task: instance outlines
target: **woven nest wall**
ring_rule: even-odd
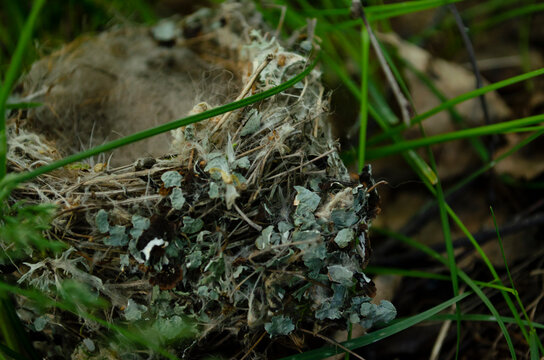
[[[378,195],[368,170],[353,182],[338,155],[338,148],[326,125],[327,101],[318,70],[313,70],[305,79],[288,90],[249,107],[209,119],[45,175],[13,191],[11,201],[54,203],[59,207],[48,236],[66,243],[70,248],[56,258],[37,258],[21,267],[20,284],[37,286],[51,295],[63,279],[74,279],[111,303],[102,315],[108,322],[134,328],[178,357],[197,358],[208,352],[238,357],[251,350],[256,357],[273,356],[274,342],[301,351],[313,345],[300,329],[321,333],[345,328],[348,322],[368,327],[395,317],[391,303],[372,304],[373,285],[363,272],[371,254],[367,228],[378,211]],[[164,21],[154,28],[124,27],[79,40],[36,63],[21,82],[19,98],[44,103],[40,108],[14,113],[9,124],[9,166],[12,173],[32,169],[79,150],[274,87],[301,72],[308,64],[304,43],[297,52],[286,51],[271,35],[259,30],[260,18],[249,5],[229,3],[214,11],[205,9],[185,19]],[[103,335],[105,330],[96,322],[59,311],[47,316],[44,352],[75,358],[126,358],[147,358],[151,350],[142,348],[138,356],[132,348]],[[36,321],[31,310],[27,309],[27,322]]]

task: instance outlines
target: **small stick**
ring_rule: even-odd
[[[187,165],[187,169],[190,171],[192,169],[192,165],[195,151],[195,148],[192,148],[190,154],[189,160]]]
[[[351,14],[355,17],[361,17],[362,20],[369,34],[369,37],[383,71],[399,105],[404,123],[408,126],[410,125],[411,115],[413,112],[410,104],[402,92],[386,60],[376,37],[367,19],[362,5],[360,0],[352,0]]]
[[[278,39],[283,25],[286,13],[287,7],[286,5],[280,6],[282,5],[277,5],[281,10],[280,18],[275,33],[275,38]]]
[[[244,156],[248,155],[258,150],[264,149],[263,148],[267,145],[262,145],[258,146],[245,152],[238,155],[238,158],[240,158]]]
[[[259,75],[269,63],[276,57],[272,54],[268,54],[264,62],[260,64],[260,65],[253,74],[246,85],[243,89],[240,94],[234,101],[238,101],[244,98],[252,87]],[[214,133],[224,124],[231,115],[232,111],[231,111],[224,114],[219,121],[215,126],[211,132]]]
[[[429,360],[436,360],[438,359],[440,354],[440,350],[442,349],[447,334],[451,326],[452,322],[452,320],[446,320],[442,325],[436,339],[430,355]]]
[[[262,231],[262,227],[260,225],[256,224],[250,219],[249,219],[245,213],[243,213],[241,209],[234,203],[234,206],[239,215],[241,216],[243,220],[244,220],[252,227],[258,231]]]
[[[369,188],[368,187],[367,192],[371,192],[372,191],[377,187],[380,185],[387,185],[388,183],[387,181],[383,180],[382,180],[378,182]]]
[[[240,360],[243,360],[248,357],[251,352],[263,339],[266,334],[266,332],[263,332],[261,336],[259,338],[248,350],[245,354]]]

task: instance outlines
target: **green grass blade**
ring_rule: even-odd
[[[542,68],[537,70],[527,73],[509,78],[463,94],[451,99],[432,109],[426,112],[416,116],[411,121],[411,125],[417,124],[430,117],[463,102],[482,95],[486,93],[520,82],[539,76],[544,74],[544,68]],[[381,141],[385,140],[392,135],[388,133],[384,133],[369,139],[368,144],[373,145]],[[401,124],[390,130],[391,133],[400,133],[408,127],[404,124]]]
[[[502,284],[502,282],[491,262],[476,240],[451,208],[452,207],[447,206],[448,213],[451,218],[461,230],[468,238],[492,274],[495,281]],[[509,296],[508,292],[500,291],[506,303],[515,318],[518,318],[517,310],[515,306]],[[503,333],[505,336],[512,353],[514,351],[510,338],[504,331],[507,328],[504,328]],[[522,326],[521,331],[525,337],[526,341],[529,341],[527,334]],[[497,318],[499,320],[499,315],[492,312]],[[502,325],[505,325],[499,322],[499,325],[501,325],[501,329],[503,329]]]
[[[378,274],[387,275],[399,275],[405,277],[411,277],[429,279],[451,282],[451,276],[448,276],[430,272],[417,270],[406,269],[386,267],[374,266],[369,266],[365,269],[365,273],[376,275]],[[505,291],[514,294],[515,290],[506,286],[490,282],[474,281],[475,284],[483,288],[490,288],[495,289],[501,291]]]
[[[505,254],[501,235],[500,234],[495,215],[492,207],[490,207],[490,211],[492,216],[494,226],[496,231],[500,249],[503,260],[510,284],[515,291],[514,282],[509,269]],[[536,330],[532,326],[529,317],[517,291],[516,290],[513,294],[526,320],[529,324],[530,334]],[[514,304],[511,304],[511,310],[525,338],[531,341],[530,336],[527,332],[515,307]],[[540,344],[542,350],[542,344],[539,339],[538,344]]]
[[[368,93],[369,63],[369,57],[370,43],[369,34],[366,28],[362,27],[361,32],[361,46],[362,50],[361,59],[361,87],[360,110],[360,123],[359,142],[358,171],[361,172],[364,166],[365,162],[366,137],[368,113]]]
[[[380,5],[374,5],[365,7],[365,12],[367,13],[369,21],[378,21],[422,11],[449,4],[463,1],[465,0],[422,0],[418,1],[409,1],[397,3]],[[350,9],[345,7],[344,8],[310,9],[303,12],[305,16],[315,17],[324,16],[350,16]],[[363,23],[359,20],[355,20],[351,21],[343,21],[339,24],[344,27],[351,27]]]
[[[150,5],[147,1],[139,0],[131,0],[131,5],[141,16],[145,23],[149,25],[153,24],[157,21],[157,17],[155,13]]]
[[[407,68],[409,70],[427,87],[436,98],[442,102],[448,101],[447,100],[446,96],[439,90],[428,76],[424,73],[419,70],[410,62],[404,59],[400,59]],[[485,146],[480,139],[476,138],[470,138],[469,140],[474,149],[481,159],[485,162],[489,161],[489,156],[487,150]],[[447,109],[453,122],[457,124],[463,126],[466,130],[467,126],[463,118],[454,107]]]
[[[369,265],[364,270],[365,274],[370,274],[375,275],[379,274],[384,275],[400,275],[404,277],[413,277],[418,278],[431,279],[445,281],[450,281],[450,277],[448,276],[430,272],[416,270],[396,268],[375,266]]]
[[[539,346],[540,339],[539,339],[537,334],[535,330],[532,330],[530,334],[530,340],[529,344],[530,348],[530,359],[533,360],[538,360],[540,359]]]
[[[474,27],[473,32],[480,32],[501,24],[504,24],[504,22],[513,18],[531,14],[538,12],[544,11],[544,4],[540,3],[541,4],[533,4],[525,6],[518,6],[514,9],[510,9]]]
[[[532,134],[518,143],[506,152],[502,154],[495,159],[489,162],[480,168],[464,178],[459,182],[453,186],[448,190],[447,194],[452,193],[456,191],[486,172],[493,167],[498,163],[515,153],[524,147],[544,134],[544,128],[536,133]]]
[[[516,358],[515,350],[511,338],[501,317],[494,305],[486,295],[482,291],[476,283],[462,270],[458,269],[458,275],[478,296],[490,311],[495,318],[506,340],[513,359]],[[374,227],[371,229],[386,236],[394,238],[412,247],[421,251],[434,259],[447,266],[448,264],[448,260],[432,249],[410,238],[392,231]],[[489,260],[476,242],[475,246],[481,255],[483,260],[490,265]],[[446,208],[450,217],[456,216],[448,205]],[[460,223],[466,234],[475,241],[471,234],[466,229],[462,223]],[[490,269],[496,280],[498,277],[495,269],[491,265]],[[459,223],[461,221],[457,219]]]
[[[70,156],[28,172],[7,176],[3,185],[1,181],[0,184],[8,187],[14,184],[24,182],[51,171],[96,155],[132,143],[184,126],[234,110],[254,103],[279,93],[289,88],[300,81],[312,71],[319,59],[318,58],[302,72],[291,79],[273,88],[240,100],[197,114],[193,115],[127,136]]]
[[[7,143],[6,124],[5,113],[7,100],[11,91],[11,89],[18,77],[25,52],[31,39],[34,27],[38,18],[38,15],[46,0],[36,0],[33,4],[31,12],[22,30],[15,50],[0,90],[0,181],[5,177],[7,169]]]
[[[473,321],[492,322],[496,322],[496,318],[494,316],[485,314],[462,314],[460,318],[464,321]],[[428,320],[432,321],[436,321],[455,320],[455,315],[453,314],[436,314]],[[517,320],[515,318],[503,316],[502,319],[504,323],[513,324],[517,324]],[[544,329],[544,324],[540,324],[535,322],[531,322],[534,327],[540,329]],[[524,325],[528,325],[528,321],[523,321]]]
[[[336,73],[351,93],[360,101],[362,96],[360,89],[351,78],[343,65],[344,60],[336,57],[337,52],[328,40],[323,42],[323,48],[322,57],[324,62],[332,71]],[[393,112],[389,109],[385,100],[378,102],[379,99],[383,98],[369,79],[369,94],[372,99],[377,105],[377,110],[370,102],[368,105],[368,112],[385,131],[390,128],[389,124],[398,122]],[[404,157],[417,174],[422,174],[432,184],[436,183],[437,177],[423,159],[415,152],[409,151]],[[348,41],[344,32],[340,32],[335,29],[334,34],[340,44],[344,45],[344,50],[352,56],[353,60],[360,62],[359,52],[355,52],[352,45],[353,41]],[[304,20],[293,14],[288,9],[286,17],[295,25],[300,26],[304,24]],[[395,137],[396,141],[402,141],[401,137]],[[329,34],[325,34],[324,39],[328,39]]]
[[[7,110],[18,109],[24,109],[35,108],[43,105],[42,103],[30,102],[21,102],[19,103],[8,103],[6,104],[6,108]]]
[[[437,180],[437,176],[423,159],[418,154],[413,151],[408,151],[404,156],[407,161],[415,172],[424,176],[431,184],[435,184]],[[345,69],[340,66],[325,52],[322,55],[324,62],[333,69],[351,92],[360,102],[361,96],[360,90],[347,73]],[[373,107],[372,104],[368,104],[368,109],[370,114],[382,129],[387,133],[390,128],[389,123],[390,122],[386,120],[391,113],[386,113],[382,114],[379,110]],[[370,86],[369,89],[369,94],[372,96],[377,97],[381,96],[374,87]],[[397,142],[403,141],[400,135],[393,134],[392,139]]]
[[[539,69],[534,71],[515,76],[471,91],[449,100],[437,107],[417,116],[412,119],[412,124],[418,123],[440,112],[453,106],[473,98],[478,97],[492,91],[539,76],[544,74],[544,69]]]
[[[436,280],[445,281],[451,282],[451,276],[448,276],[435,273],[417,270],[406,269],[386,267],[374,266],[369,265],[365,270],[365,274],[370,274],[375,275],[379,274],[386,275],[399,275],[405,277],[410,277]],[[483,288],[490,288],[495,289],[501,291],[505,291],[514,294],[515,290],[511,288],[491,282],[474,281],[475,284]]]
[[[435,191],[436,197],[439,207],[439,212],[444,240],[447,252],[447,263],[450,273],[453,295],[458,297],[459,293],[458,275],[454,252],[450,226],[446,208],[446,203],[440,179],[439,178],[435,186]],[[460,315],[460,309],[456,305],[455,312],[457,317],[456,322],[457,337],[456,338],[456,349],[455,358],[458,359],[461,337],[461,332],[460,328],[461,324]],[[430,147],[427,147],[427,150],[431,166],[434,172],[437,173],[437,168],[434,156]],[[420,126],[420,131],[424,138],[426,137],[422,124]]]
[[[369,160],[383,157],[426,146],[457,140],[477,137],[487,135],[507,133],[513,130],[540,123],[544,120],[544,115],[536,115],[530,117],[499,123],[466,129],[453,132],[426,137],[412,140],[408,140],[390,145],[374,148],[367,149],[367,157]]]
[[[19,360],[29,360],[29,359],[18,353],[14,351],[0,342],[0,360],[12,360],[10,359]]]
[[[469,296],[471,292],[468,292],[452,298],[432,308],[410,317],[395,322],[387,327],[376,330],[366,335],[341,343],[345,347],[351,350],[360,348],[376,342],[400,332],[428,319],[438,313]],[[342,353],[342,349],[334,347],[326,347],[283,358],[282,360],[307,360],[320,359]]]

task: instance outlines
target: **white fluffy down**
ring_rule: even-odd
[[[151,252],[155,246],[165,247],[169,244],[168,242],[158,238],[155,238],[149,242],[141,252],[143,254],[145,262],[147,262],[151,256]]]

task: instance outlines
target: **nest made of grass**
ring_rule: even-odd
[[[266,344],[289,335],[285,344],[300,350],[310,345],[295,340],[302,329],[318,332],[344,328],[348,321],[368,327],[392,319],[395,309],[387,302],[372,305],[373,285],[363,272],[370,255],[367,227],[378,211],[378,194],[368,171],[359,181],[352,181],[338,154],[338,147],[325,124],[328,103],[317,69],[292,88],[251,106],[172,131],[167,154],[150,156],[149,145],[134,146],[130,149],[46,174],[14,191],[10,200],[56,204],[58,209],[48,236],[65,243],[70,248],[58,257],[31,259],[34,265],[21,268],[19,283],[35,285],[53,296],[62,279],[73,279],[108,299],[112,305],[105,313],[107,322],[135,326],[153,341],[170,348],[179,356],[194,358],[198,353],[215,351],[232,356],[250,351],[268,355],[273,351]],[[174,22],[172,38],[158,38],[153,29],[135,28],[115,29],[66,47],[36,64],[27,76],[20,96],[44,102],[42,107],[13,115],[9,130],[9,165],[12,173],[47,164],[72,150],[93,134],[95,144],[112,138],[120,121],[122,129],[130,129],[131,120],[164,114],[169,119],[206,110],[225,101],[272,88],[302,71],[308,63],[307,54],[286,51],[273,37],[258,30],[259,19],[247,5],[228,3],[216,11],[204,10],[191,17]],[[102,328],[87,318],[57,312],[49,315],[46,336],[53,340],[48,351],[60,343],[73,358],[126,354],[135,350],[100,336]],[[193,87],[190,110],[174,101],[184,83],[156,84],[149,79],[167,80],[169,71],[175,79],[207,80]],[[194,58],[200,74],[178,72],[179,62]],[[96,73],[112,73],[116,76],[105,75],[106,82],[81,90]],[[121,63],[101,68],[113,62],[120,43],[125,47]],[[106,62],[96,61],[96,47],[109,48],[113,53],[102,55]],[[98,347],[92,351],[82,345],[82,337],[94,341]],[[131,54],[140,65],[122,67]],[[154,90],[146,108],[144,87]],[[211,74],[218,74],[219,84],[208,83]],[[126,87],[142,78],[145,86]],[[264,331],[273,339],[260,344]],[[86,64],[87,54],[94,61],[91,71]],[[186,330],[182,333],[163,330],[169,327]],[[221,97],[209,89],[222,89]],[[169,65],[157,69],[156,62]]]

